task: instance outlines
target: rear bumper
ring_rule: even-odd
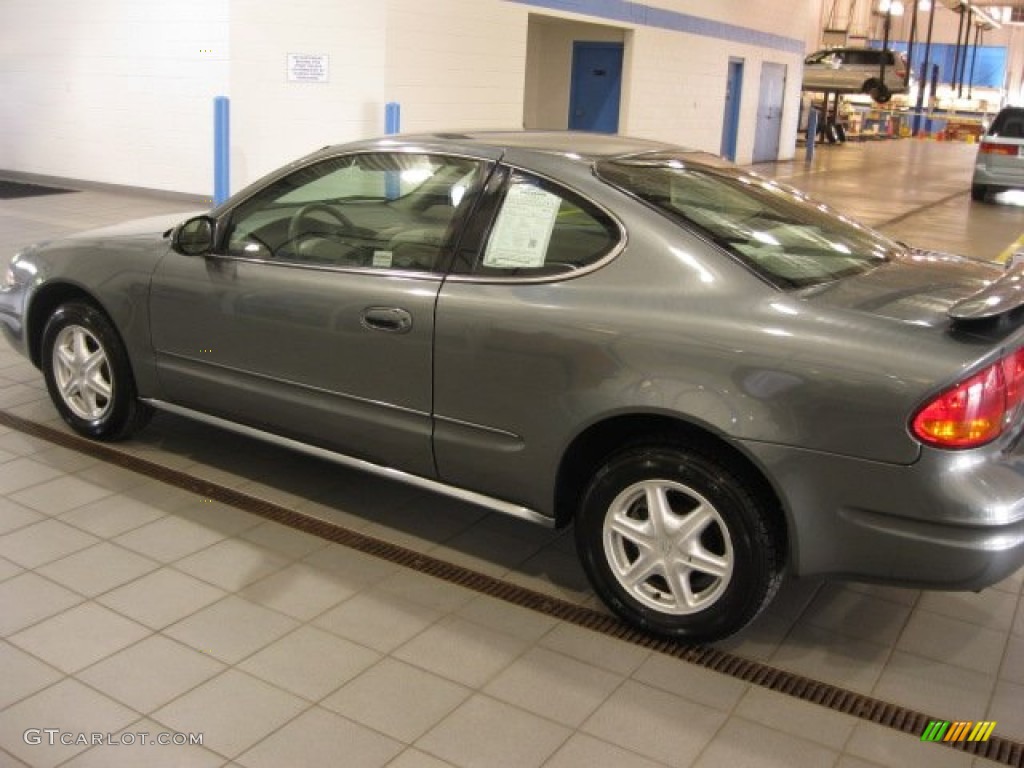
[[[920,461],[907,467],[775,446],[748,444],[744,447],[763,465],[782,498],[789,524],[791,570],[798,575],[823,575],[909,586],[957,590],[978,590],[1002,580],[1024,566],[1024,455],[1018,450],[1006,452],[990,448],[958,453],[924,450]]]
[[[991,168],[982,164],[976,164],[972,180],[972,185],[981,185],[992,188],[1011,189],[1024,189],[1024,161],[1021,161],[1019,169],[1009,169]]]

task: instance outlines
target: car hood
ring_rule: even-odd
[[[207,211],[188,211],[179,213],[167,214],[128,221],[114,225],[86,231],[72,235],[65,239],[73,240],[88,239],[134,238],[143,237],[159,237],[179,223],[193,216],[202,214]]]
[[[819,306],[853,310],[920,326],[948,328],[951,320],[950,313],[961,302],[985,290],[1006,273],[1001,265],[943,253],[915,250],[909,250],[905,256],[898,257],[870,272],[802,291],[799,295]]]

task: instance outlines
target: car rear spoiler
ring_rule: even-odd
[[[948,311],[948,316],[955,322],[965,322],[988,320],[1010,315],[1024,306],[1024,263],[1013,263],[1005,273],[987,287],[953,305]]]

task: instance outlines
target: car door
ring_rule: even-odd
[[[153,275],[150,304],[157,369],[166,397],[176,404],[421,475],[434,475],[431,434],[434,309],[454,234],[489,167],[483,160],[414,152],[363,152],[320,159],[271,182],[217,220],[218,248],[205,258],[168,253]]]
[[[591,272],[619,253],[625,238],[620,225],[601,207],[576,192],[527,171],[504,167],[491,176],[480,208],[460,244],[451,277],[445,282],[438,300],[435,357],[435,455],[441,480],[535,509],[550,508],[554,474],[559,470],[556,458],[578,426],[591,395],[610,386],[616,370],[607,350],[610,337],[604,330],[603,318],[620,296],[618,286],[582,288]],[[515,164],[515,155],[508,153],[509,165]]]

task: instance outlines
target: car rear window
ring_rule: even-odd
[[[712,157],[694,153],[656,153],[599,162],[595,168],[600,178],[651,205],[678,222],[705,235],[770,282],[782,288],[793,289],[817,285],[864,273],[888,261],[904,248],[872,230],[831,212],[826,206],[812,202],[796,190],[723,163]]]
[[[999,113],[989,129],[988,136],[1007,138],[1024,138],[1024,109],[1004,109]]]

